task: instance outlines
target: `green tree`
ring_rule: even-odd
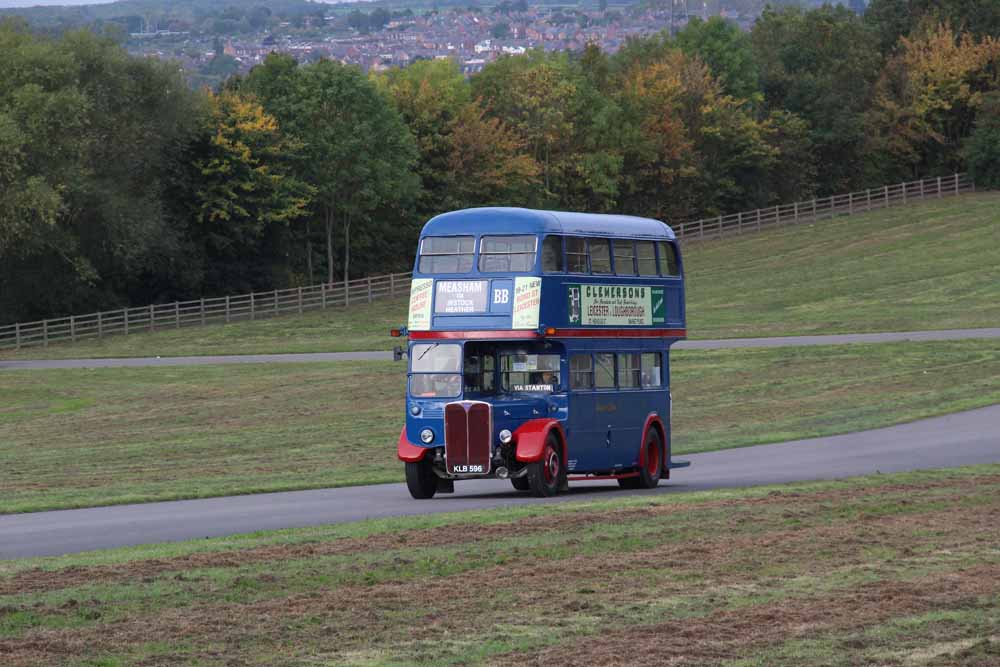
[[[751,39],[765,98],[764,113],[779,109],[793,113],[808,122],[811,129],[809,138],[815,150],[817,163],[823,166],[818,176],[818,188],[821,194],[842,192],[858,186],[865,180],[862,168],[866,141],[865,115],[872,103],[873,88],[882,64],[875,34],[854,13],[843,7],[825,6],[812,12],[793,8],[780,10],[766,9],[753,27]]]
[[[974,131],[964,142],[964,157],[967,162],[969,171],[976,184],[982,187],[1000,189],[1000,92],[994,91],[985,96],[977,117]]]
[[[1000,36],[1000,4],[994,0],[871,0],[865,12],[865,21],[876,31],[882,52],[888,54],[897,48],[901,37],[909,36],[919,29],[922,24],[947,22],[958,30],[970,33],[976,37]]]
[[[718,79],[724,92],[734,97],[758,102],[760,97],[757,69],[749,35],[733,24],[717,16],[713,16],[706,21],[696,17],[691,19],[687,26],[676,35],[676,43],[683,52],[691,56],[696,56],[708,65],[714,77]]]

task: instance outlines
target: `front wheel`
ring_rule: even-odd
[[[530,489],[536,497],[550,497],[556,495],[559,489],[565,473],[563,468],[559,444],[555,437],[550,435],[546,442],[542,457],[539,461],[527,464],[527,478]]]
[[[417,462],[405,462],[405,473],[407,486],[411,496],[415,499],[429,499],[433,497],[437,489],[437,479],[432,467],[431,462],[425,459]]]

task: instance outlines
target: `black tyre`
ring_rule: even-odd
[[[658,432],[654,429],[650,429],[643,444],[642,464],[639,469],[639,475],[635,477],[624,478],[617,480],[622,489],[649,489],[657,487],[661,477],[664,455],[663,449]]]
[[[433,497],[437,489],[437,478],[432,468],[431,462],[427,460],[423,460],[418,462],[409,462],[405,463],[405,471],[407,487],[411,495],[414,499],[429,499]]]
[[[521,476],[523,477],[510,478],[513,488],[518,491],[527,491],[532,490],[527,476]]]
[[[556,495],[565,475],[558,441],[555,437],[550,435],[546,442],[542,457],[539,461],[533,462],[527,465],[527,478],[530,489],[536,497],[550,497]]]

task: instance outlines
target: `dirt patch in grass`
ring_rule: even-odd
[[[790,506],[782,514],[783,518],[805,519],[829,505],[857,498],[859,492],[853,488],[816,493],[774,492],[766,497],[734,500],[718,500],[680,505],[668,503],[614,510],[572,512],[523,518],[516,521],[470,526],[464,523],[426,529],[407,530],[360,538],[347,538],[290,545],[280,544],[228,551],[195,553],[171,558],[154,558],[107,566],[72,566],[55,570],[36,568],[0,579],[0,596],[36,593],[94,584],[142,580],[195,569],[214,568],[238,568],[253,564],[409,548],[487,544],[515,533],[520,536],[579,531],[600,522],[638,521],[682,513],[732,507],[741,509],[791,504],[800,499],[808,501],[802,505]],[[1000,483],[1000,475],[926,483],[922,488],[925,492],[944,488],[953,489],[957,493],[941,500],[959,500],[963,491]],[[909,492],[913,488],[900,483],[878,486],[878,495],[889,495]],[[733,517],[732,522],[735,526],[751,521],[751,517]],[[906,522],[906,517],[895,517],[896,522]]]
[[[202,661],[227,665],[380,662],[398,657],[408,663],[589,664],[714,664],[787,639],[864,626],[898,616],[965,604],[1000,593],[1000,574],[995,535],[1000,501],[982,498],[1000,476],[991,475],[919,485],[845,489],[819,493],[778,493],[764,497],[690,504],[671,502],[604,512],[582,510],[523,518],[509,524],[465,524],[317,544],[272,546],[243,552],[206,554],[125,564],[117,575],[110,567],[27,572],[6,581],[7,590],[52,590],[125,577],[124,604],[136,604],[134,612],[116,615],[113,602],[88,597],[85,587],[73,598],[21,597],[12,605],[0,600],[0,618],[29,614],[51,621],[0,641],[0,653],[11,666],[59,663],[83,655],[128,655],[148,641],[189,648],[183,656],[171,651],[143,657],[142,664],[161,665]],[[333,575],[332,568],[383,574],[371,583],[318,584],[308,590],[288,586],[293,577]],[[441,575],[408,575],[405,568],[425,550],[455,546],[436,558],[459,563]],[[507,627],[528,634],[525,648],[474,656],[480,642],[510,642]],[[205,567],[243,567],[236,579],[211,580],[188,571]],[[271,590],[266,596],[241,598],[236,594],[241,588]],[[357,561],[323,561],[321,555],[354,554]],[[526,536],[547,534],[552,540],[516,541]],[[619,534],[604,534],[594,526],[615,526]],[[385,558],[380,562],[362,560],[374,554]],[[382,553],[405,547],[413,553]]]

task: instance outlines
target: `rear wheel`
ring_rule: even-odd
[[[532,490],[527,476],[523,476],[521,477],[514,477],[510,478],[510,480],[514,489],[520,491],[527,491]]]
[[[663,462],[663,450],[659,435],[655,428],[650,428],[643,444],[643,454],[638,476],[618,480],[620,487],[628,489],[637,489],[642,488],[649,489],[657,487],[660,480]]]
[[[538,497],[550,497],[556,495],[565,474],[562,463],[558,441],[554,436],[550,435],[546,442],[542,457],[539,461],[527,464],[527,479],[531,492]]]
[[[409,492],[414,499],[429,499],[433,497],[437,489],[437,478],[432,468],[431,462],[425,459],[417,462],[405,462],[406,481]]]

